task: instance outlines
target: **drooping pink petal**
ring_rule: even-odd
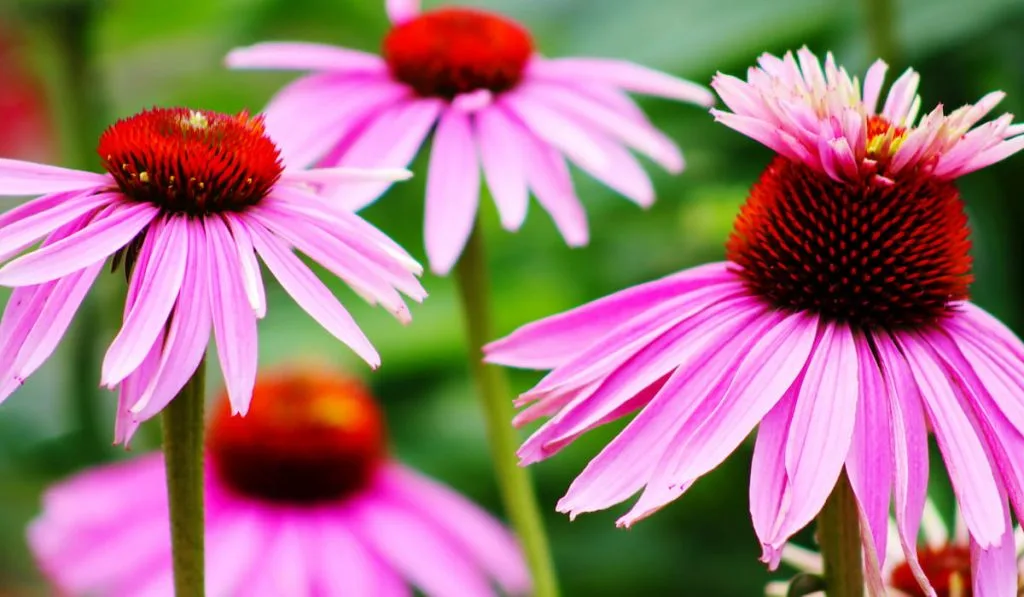
[[[420,12],[420,0],[386,0],[386,10],[389,18],[393,24],[400,24],[417,16]]]
[[[439,275],[446,275],[458,260],[473,228],[479,203],[480,169],[468,115],[452,109],[443,115],[438,125],[431,154],[427,183],[424,230],[426,250],[433,272]]]
[[[970,543],[973,597],[998,597],[1015,595],[1018,590],[1019,567],[1018,567],[1013,525],[1008,513],[1005,514],[1004,530],[997,544],[984,550],[972,536]]]
[[[258,358],[256,320],[254,312],[248,306],[248,300],[240,274],[242,270],[237,247],[224,221],[218,217],[209,217],[204,220],[206,234],[209,283],[208,287],[213,327],[216,340],[217,352],[223,373],[229,399],[234,412],[243,415],[247,413],[255,382]]]
[[[11,159],[0,158],[0,196],[30,196],[73,191],[85,191],[113,185],[113,182],[109,175],[68,169]]]
[[[111,194],[80,193],[76,191],[45,196],[18,206],[0,215],[0,260],[5,260],[57,229],[116,200],[116,196]]]
[[[891,443],[892,432],[890,426],[888,389],[877,361],[865,335],[858,333],[854,336],[858,352],[859,374],[859,394],[852,442],[846,462],[846,470],[863,517],[867,524],[867,531],[872,540],[874,552],[880,560],[877,564],[882,565],[887,551],[888,526],[893,473],[893,449]]]
[[[526,217],[528,204],[528,192],[524,162],[524,148],[513,141],[517,133],[514,129],[519,125],[512,120],[499,108],[488,108],[477,113],[474,120],[481,161],[487,183],[496,204],[503,228],[513,232],[520,228]]]
[[[818,318],[804,313],[793,313],[779,320],[756,337],[756,341],[742,353],[743,359],[730,370],[731,380],[721,383],[708,394],[703,394],[704,400],[671,440],[643,494],[634,507],[620,522],[624,525],[629,525],[645,517],[679,496],[693,480],[714,468],[729,455],[782,397],[806,364],[818,332]]]
[[[751,473],[749,489],[750,512],[755,532],[762,546],[761,560],[774,570],[779,564],[786,549],[780,549],[774,540],[775,528],[792,498],[792,493],[787,490],[787,478],[785,456],[786,444],[800,386],[803,378],[801,374],[792,387],[762,420],[758,428],[751,465]]]
[[[105,216],[101,216],[77,232],[57,242],[15,259],[0,269],[0,285],[17,286],[32,284],[53,280],[102,261],[127,244],[155,218],[159,211],[156,206],[146,203],[117,206]]]
[[[424,518],[431,521],[454,541],[468,557],[476,562],[485,572],[494,577],[508,594],[524,594],[529,592],[531,582],[526,565],[514,536],[495,519],[459,494],[400,465],[390,465],[381,475],[381,482],[393,499],[401,501],[405,507],[416,511]]]
[[[272,69],[353,72],[385,73],[387,68],[382,58],[373,54],[324,44],[301,42],[265,42],[232,50],[226,57],[225,62],[228,67],[242,69]]]
[[[709,107],[713,106],[715,102],[714,95],[703,86],[623,60],[592,58],[563,58],[550,60],[537,58],[530,63],[528,74],[543,79],[559,81],[575,81],[584,80],[602,83],[638,93],[659,96]]]
[[[111,344],[103,361],[102,374],[102,383],[108,387],[113,387],[139,366],[160,333],[164,330],[184,278],[188,249],[188,229],[183,217],[176,216],[154,222],[147,234],[147,244],[152,237],[152,247],[148,249],[151,260],[145,268],[137,268],[133,273],[130,284],[132,296],[136,298],[130,308],[126,303],[124,322],[120,331]]]
[[[237,247],[243,285],[250,304],[257,318],[264,318],[266,311],[266,298],[259,265],[249,232],[245,226],[239,225],[234,217],[228,217],[226,220],[234,242]]]
[[[254,246],[272,273],[297,303],[330,333],[351,348],[373,368],[379,367],[380,362],[379,355],[353,319],[327,287],[285,246],[270,233],[257,226],[247,226],[251,234]]]
[[[118,399],[115,416],[114,443],[127,446],[142,422],[131,410],[134,405],[138,403],[151,379],[155,376],[158,370],[164,345],[165,333],[161,332],[138,367],[119,384],[118,391]]]
[[[734,272],[729,271],[727,262],[719,262],[688,269],[660,279],[638,285],[565,312],[522,326],[506,337],[495,341],[484,347],[487,362],[521,368],[538,369],[553,369],[563,365],[581,352],[594,346],[601,338],[627,321],[646,311],[650,306],[712,284],[738,280]]]
[[[569,170],[562,155],[552,147],[537,139],[533,139],[529,133],[525,133],[522,140],[534,146],[528,151],[526,163],[528,183],[541,206],[551,215],[556,227],[570,247],[585,246],[589,241],[589,233],[585,210],[576,195]]]
[[[906,334],[899,338],[914,378],[920,388],[926,411],[945,461],[960,509],[973,536],[984,549],[997,544],[1003,531],[1003,512],[1006,508],[1005,501],[1001,501],[996,478],[985,451],[979,429],[966,410],[958,389],[952,386],[946,373],[936,361],[930,348],[914,335]]]
[[[613,166],[608,157],[599,151],[593,142],[593,135],[584,128],[559,113],[523,94],[509,93],[502,96],[500,105],[509,111],[524,124],[530,134],[543,142],[537,144],[556,148],[576,163],[586,167],[590,171],[600,171]]]
[[[310,529],[317,543],[315,558],[311,563],[325,597],[339,597],[382,594],[377,591],[380,581],[378,572],[381,565],[373,553],[366,548],[348,527],[348,520],[342,517],[343,513],[325,513],[317,518],[314,528]]]

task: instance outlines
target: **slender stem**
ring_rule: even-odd
[[[203,451],[205,359],[186,385],[163,411],[162,418],[164,431],[163,448],[166,470],[170,516],[175,593],[176,597],[203,597],[205,593],[204,566],[204,496]]]
[[[485,364],[482,359],[482,346],[492,338],[489,299],[489,282],[482,233],[477,222],[456,269],[456,281],[462,299],[469,350],[470,367],[475,377],[482,402],[497,478],[508,515],[518,534],[532,573],[535,597],[556,597],[558,593],[557,581],[549,546],[531,479],[526,469],[519,467],[515,453],[518,446],[518,439],[511,423],[514,414],[508,380],[503,369]]]
[[[867,26],[870,46],[874,56],[882,59],[894,66],[898,66],[900,58],[896,30],[896,0],[864,0],[864,8],[866,12]]]
[[[859,514],[857,503],[847,476],[844,471],[818,517],[817,533],[824,562],[824,573],[827,597],[864,597],[864,583]]]

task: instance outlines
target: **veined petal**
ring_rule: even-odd
[[[426,213],[424,227],[426,247],[432,270],[439,275],[446,275],[456,263],[471,233],[478,209],[480,180],[480,168],[468,115],[452,110],[444,114],[439,124],[431,154],[426,193]]]
[[[272,69],[386,73],[386,65],[381,57],[369,53],[323,44],[303,42],[265,42],[232,50],[225,59],[226,65],[231,68],[248,69]]]
[[[552,60],[536,59],[530,65],[529,74],[548,79],[576,81],[580,79],[584,79],[602,83],[639,93],[659,96],[709,107],[714,105],[715,99],[711,91],[702,86],[637,64],[622,60],[590,58],[561,58]]]
[[[111,178],[107,175],[68,169],[11,159],[0,158],[0,196],[28,196],[75,191],[85,191],[113,185]]]
[[[499,108],[493,107],[478,112],[474,118],[476,139],[479,146],[481,162],[488,185],[497,207],[503,227],[514,232],[520,228],[526,217],[529,198],[524,163],[524,146],[514,142],[518,125]]]

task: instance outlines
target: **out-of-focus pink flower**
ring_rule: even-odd
[[[246,413],[257,369],[257,320],[265,314],[266,304],[257,255],[301,308],[374,367],[380,363],[377,352],[333,294],[293,252],[296,248],[316,260],[373,303],[380,303],[404,323],[410,317],[399,291],[419,301],[426,295],[415,276],[421,269],[400,247],[361,218],[311,193],[310,185],[408,177],[407,171],[348,169],[297,170],[282,168],[275,145],[264,134],[262,118],[183,109],[153,109],[116,123],[102,135],[98,151],[108,172],[104,175],[0,158],[0,196],[43,195],[0,215],[0,286],[14,287],[0,323],[0,400],[8,396],[52,354],[89,289],[111,255],[131,270],[123,326],[107,352],[102,367],[102,385],[121,389],[117,441],[127,441],[139,422],[158,413],[187,382],[205,353],[212,330],[230,398],[235,412]],[[42,246],[18,256],[42,238]]]
[[[488,362],[552,371],[520,399],[519,424],[550,417],[523,445],[519,455],[526,464],[551,456],[589,430],[639,410],[639,415],[582,471],[558,506],[572,515],[607,508],[643,490],[639,500],[619,524],[630,525],[678,498],[700,477],[715,468],[758,426],[750,483],[751,514],[765,561],[774,567],[787,540],[817,515],[845,469],[866,522],[865,551],[885,557],[887,514],[894,509],[906,558],[922,587],[929,587],[914,549],[926,493],[929,428],[935,434],[970,535],[979,582],[1005,587],[1001,564],[1014,553],[1008,501],[1024,515],[1024,345],[1009,329],[967,299],[972,275],[968,221],[954,180],[926,160],[898,170],[874,170],[872,175],[839,176],[818,154],[795,154],[788,144],[753,186],[727,244],[727,260],[683,271],[524,327],[485,348]],[[751,105],[783,109],[776,124],[749,133],[776,149],[779,137],[766,137],[758,131],[811,131],[818,122],[793,102],[806,96],[808,106],[852,105],[847,87],[832,85],[817,94],[817,72],[806,66],[802,77],[791,76],[787,61],[762,60],[780,75],[752,88]],[[1009,141],[997,151],[1002,157],[1019,141]],[[755,68],[749,76],[756,82],[767,76]],[[846,115],[862,114],[855,104]],[[868,567],[877,581],[879,567]]]
[[[946,115],[942,105],[918,119],[921,101],[917,93],[919,75],[910,68],[896,80],[882,102],[882,87],[888,65],[879,59],[868,70],[862,83],[837,64],[829,52],[824,65],[805,47],[794,55],[788,52],[782,59],[766,53],[760,57],[758,67],[750,67],[746,81],[724,73],[716,76],[712,85],[732,112],[712,110],[718,121],[768,146],[781,155],[827,173],[834,180],[856,180],[865,176],[876,176],[888,183],[905,172],[927,171],[930,176],[945,179],[956,178],[1002,160],[1024,148],[1024,124],[1014,124],[1010,113],[980,126],[974,126],[1006,96],[1002,91],[989,92],[977,104],[964,106]]]
[[[207,594],[213,597],[384,597],[409,595],[409,583],[431,596],[463,595],[485,597],[497,594],[495,585],[507,594],[527,594],[531,583],[515,539],[498,521],[457,493],[387,458],[383,418],[372,398],[357,381],[337,376],[304,372],[262,377],[256,386],[251,412],[245,417],[233,416],[225,400],[213,418],[208,434],[206,528]],[[166,488],[161,456],[156,454],[88,471],[47,491],[42,514],[29,528],[30,545],[46,575],[67,594],[112,597],[172,597],[173,590]]]
[[[4,122],[0,134],[0,157],[27,159],[45,159],[53,154],[53,131],[41,84],[25,66],[18,43],[19,38],[11,31],[0,25],[0,118]]]
[[[457,261],[470,234],[478,209],[481,169],[497,205],[504,228],[517,231],[525,219],[530,190],[552,218],[569,246],[586,245],[589,234],[585,212],[575,193],[565,158],[634,202],[646,207],[655,200],[652,182],[628,149],[641,152],[674,174],[684,169],[683,157],[674,143],[653,127],[626,92],[642,93],[710,106],[714,96],[704,87],[622,60],[587,58],[547,59],[537,54],[529,31],[499,14],[468,8],[447,7],[421,13],[418,0],[391,0],[386,4],[393,26],[383,43],[383,57],[347,49],[308,43],[263,43],[230,52],[227,65],[237,68],[293,69],[316,71],[285,87],[266,107],[268,131],[280,146],[286,163],[302,166],[316,162],[328,166],[404,166],[410,162],[437,123],[430,160],[426,194],[425,243],[432,270],[445,275]],[[371,184],[343,198],[354,210],[371,203],[387,188],[387,184]]]

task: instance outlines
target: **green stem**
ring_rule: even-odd
[[[205,358],[186,385],[162,412],[164,435],[163,444],[167,481],[170,517],[175,594],[178,597],[203,597],[205,593],[204,566],[204,492],[203,451]]]
[[[456,269],[456,281],[461,296],[468,342],[470,367],[478,385],[499,486],[510,521],[517,532],[531,569],[535,597],[557,597],[558,587],[552,558],[531,478],[526,470],[518,465],[515,453],[518,446],[518,439],[511,423],[514,414],[509,384],[503,369],[485,364],[483,360],[482,346],[492,338],[489,299],[489,281],[482,233],[477,222]]]
[[[884,60],[893,66],[898,66],[900,58],[896,32],[896,11],[895,0],[864,0],[864,6],[866,13],[867,25],[870,47],[874,56]]]
[[[864,597],[864,583],[859,513],[856,500],[848,478],[844,471],[818,517],[817,532],[824,564],[824,573],[827,597]]]

